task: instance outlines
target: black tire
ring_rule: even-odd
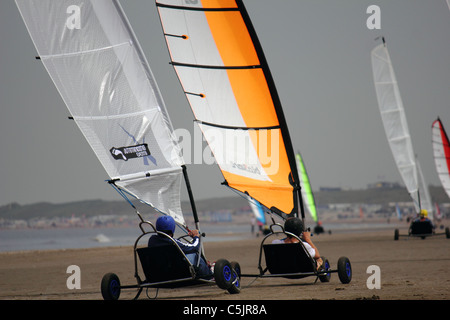
[[[235,261],[230,262],[232,269],[232,282],[235,282],[227,289],[230,294],[236,294],[240,293],[241,289],[241,269],[239,263]]]
[[[319,280],[322,282],[329,282],[331,277],[331,273],[326,273],[328,274],[321,275],[319,276]],[[323,263],[323,267],[325,270],[329,270],[330,269],[330,265],[328,260],[324,257],[322,257]]]
[[[446,227],[445,231],[446,235],[446,238],[449,239],[450,237],[450,231],[449,227]]]
[[[341,282],[341,283],[345,284],[350,283],[350,282],[352,278],[352,271],[350,261],[347,257],[340,257],[338,261],[338,275]]]
[[[225,259],[220,259],[216,261],[214,268],[214,276],[216,283],[217,284],[219,288],[227,290],[232,286],[233,276],[232,267],[229,261]]]
[[[101,283],[101,292],[104,300],[118,300],[120,295],[121,288],[120,287],[120,281],[117,275],[113,273],[108,273],[103,276]]]
[[[395,229],[394,238],[394,240],[398,240],[399,238],[399,230],[397,229]]]

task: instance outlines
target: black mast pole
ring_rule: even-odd
[[[196,225],[196,229],[198,229],[198,223],[199,221],[197,212],[196,208],[192,191],[191,187],[187,173],[186,166],[184,165],[182,165],[183,174],[186,185],[186,186],[188,193],[191,206],[193,213],[195,225]]]

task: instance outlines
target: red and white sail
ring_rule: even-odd
[[[436,168],[438,174],[443,187],[450,198],[450,146],[449,139],[447,135],[443,125],[439,118],[433,122],[432,127],[432,134],[433,150]]]

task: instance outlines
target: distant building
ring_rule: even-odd
[[[397,182],[386,182],[380,181],[382,182],[371,183],[373,184],[368,184],[367,187],[369,189],[398,189],[403,187]]]
[[[338,187],[321,187],[320,186],[319,191],[330,192],[342,191],[342,188]]]

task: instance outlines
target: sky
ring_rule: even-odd
[[[439,116],[450,132],[450,11],[446,0],[244,0],[245,4],[264,50],[283,107],[294,149],[301,151],[314,190],[324,187],[336,187],[358,189],[378,181],[402,182],[398,172],[385,135],[376,99],[369,52],[381,41],[374,38],[381,36],[385,37],[401,93],[414,149],[428,184],[441,185],[434,165],[431,137],[431,124]],[[13,202],[28,204],[39,202],[59,203],[92,199],[121,200],[120,196],[105,182],[107,175],[74,122],[67,119],[69,113],[41,62],[35,59],[36,51],[13,0],[1,0],[0,8],[0,206]],[[169,57],[154,2],[147,0],[121,0],[122,5],[145,53],[158,84],[175,129],[194,131],[193,116],[174,71],[169,64]],[[195,199],[203,199],[236,195],[221,184],[223,177],[216,165],[189,164],[188,171]],[[371,4],[380,7],[380,29],[369,29],[366,24],[372,13],[365,12]],[[183,191],[183,200],[188,200],[187,193]]]

